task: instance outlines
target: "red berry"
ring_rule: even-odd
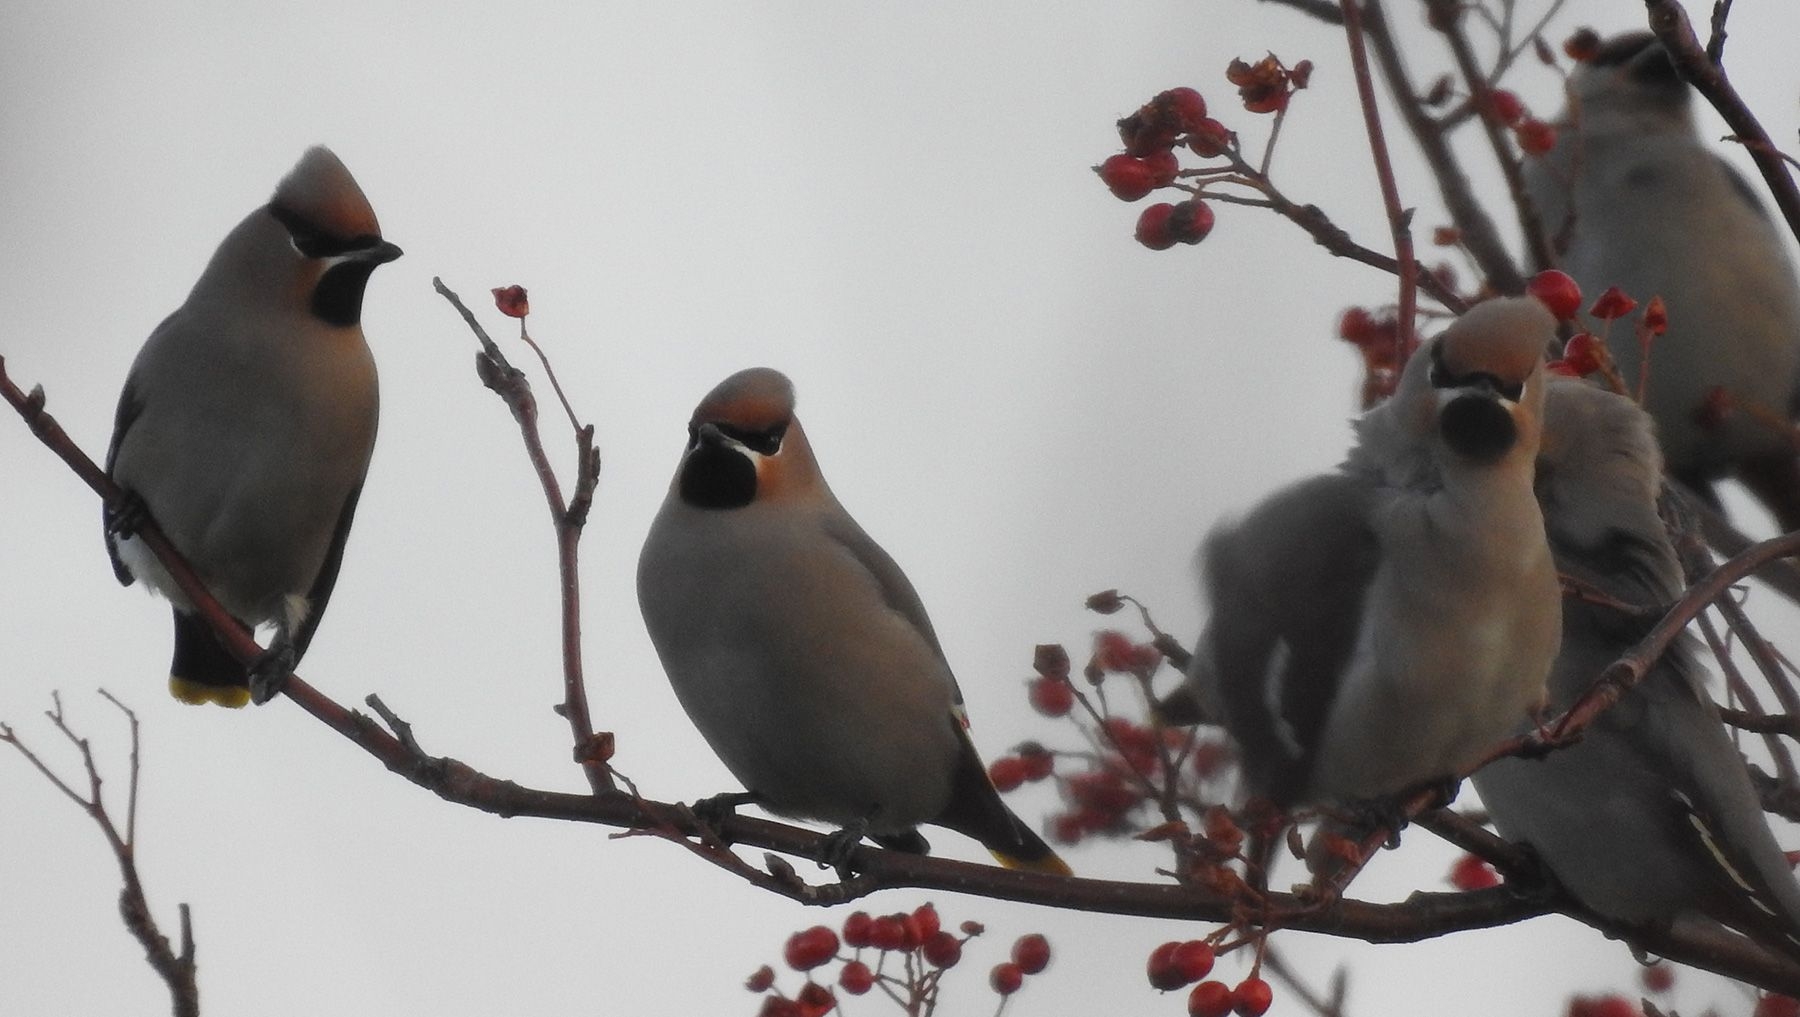
[[[1617,286],[1612,286],[1602,293],[1589,310],[1593,317],[1603,320],[1612,320],[1625,316],[1637,307],[1637,302]]]
[[[1489,888],[1498,885],[1499,878],[1486,861],[1472,854],[1464,853],[1453,865],[1448,879],[1457,890],[1470,891]]]
[[[1220,981],[1204,981],[1195,986],[1188,998],[1188,1012],[1191,1017],[1224,1017],[1231,1012],[1233,1004],[1232,990]]]
[[[1140,244],[1153,250],[1165,250],[1174,245],[1176,240],[1167,229],[1168,222],[1174,211],[1174,205],[1165,202],[1152,205],[1144,209],[1137,222],[1135,230],[1135,237]]]
[[[1024,769],[1026,780],[1035,782],[1050,776],[1054,769],[1055,757],[1040,746],[1036,746],[1035,751],[1022,748],[1019,758]]]
[[[1039,974],[1047,968],[1051,955],[1050,946],[1045,936],[1037,933],[1021,935],[1012,946],[1011,959],[1025,974]]]
[[[808,981],[795,998],[801,1017],[821,1017],[836,1007],[836,1001],[829,989],[821,984]]]
[[[855,948],[865,947],[871,945],[871,935],[873,920],[867,911],[856,911],[847,917],[842,927],[842,937],[845,945]]]
[[[1653,296],[1646,306],[1642,319],[1643,328],[1648,334],[1654,336],[1661,335],[1666,332],[1668,323],[1666,306],[1661,296]]]
[[[1173,963],[1184,979],[1183,984],[1196,982],[1206,977],[1212,970],[1215,960],[1214,949],[1207,943],[1197,939],[1179,944],[1172,957]]]
[[[1145,157],[1143,162],[1152,175],[1153,184],[1158,187],[1165,186],[1175,181],[1179,171],[1179,161],[1172,151],[1161,151]]]
[[[510,317],[522,319],[528,315],[529,309],[526,287],[516,285],[491,289],[498,310]]]
[[[1524,115],[1525,111],[1523,104],[1516,94],[1508,90],[1501,89],[1490,92],[1490,98],[1493,111],[1498,119],[1503,123],[1510,126],[1519,122]]]
[[[1192,132],[1206,119],[1207,109],[1203,96],[1193,88],[1184,86],[1167,90],[1157,96],[1157,101],[1172,112],[1184,131]]]
[[[1597,997],[1577,997],[1571,1001],[1569,1009],[1570,1017],[1642,1017],[1640,1010],[1624,997],[1614,994]]]
[[[764,1003],[758,1012],[758,1017],[802,1017],[803,1011],[799,1004],[792,1000],[782,997],[767,997]]]
[[[938,931],[927,938],[922,947],[922,953],[926,961],[935,967],[946,969],[958,963],[962,954],[962,944],[953,933]]]
[[[1167,991],[1180,988],[1189,983],[1189,979],[1185,978],[1175,961],[1175,955],[1182,944],[1174,941],[1168,941],[1156,947],[1149,956],[1146,963],[1146,975],[1149,982],[1156,989]]]
[[[1039,677],[1030,683],[1028,691],[1029,700],[1036,711],[1045,716],[1058,717],[1068,714],[1075,704],[1074,692],[1071,684],[1065,678]]]
[[[842,968],[839,978],[839,986],[852,995],[859,996],[869,992],[874,983],[874,975],[869,966],[861,961],[851,961]]]
[[[940,917],[933,904],[927,903],[920,906],[913,911],[911,916],[918,926],[922,939],[928,939],[938,933],[941,927]]]
[[[988,766],[988,777],[997,790],[1004,792],[1010,792],[1025,782],[1027,774],[1025,761],[1017,757],[1009,756],[997,759]]]
[[[1239,1017],[1261,1017],[1269,1008],[1272,1002],[1272,991],[1267,982],[1259,978],[1253,977],[1244,980],[1232,992],[1232,1008]]]
[[[1052,839],[1057,843],[1065,846],[1079,843],[1087,831],[1079,812],[1062,814],[1052,818],[1051,824]]]
[[[1007,996],[1017,991],[1022,985],[1024,973],[1016,963],[1004,962],[995,966],[990,973],[990,985],[1000,996]]]
[[[1127,155],[1142,157],[1157,151],[1165,151],[1173,147],[1180,129],[1179,125],[1153,102],[1142,107],[1135,113],[1116,122]]]
[[[1579,29],[1564,42],[1564,51],[1570,58],[1580,62],[1589,61],[1597,54],[1601,40],[1598,34],[1591,28],[1584,27]]]
[[[760,993],[768,990],[773,984],[775,973],[769,965],[763,965],[746,980],[745,987],[753,993]]]
[[[1213,230],[1216,216],[1210,206],[1196,197],[1177,205],[1167,221],[1166,229],[1179,243],[1198,244]],[[1143,661],[1147,656],[1138,652],[1135,656],[1137,662]]]
[[[796,933],[789,937],[784,949],[784,961],[796,971],[807,971],[826,963],[834,957],[839,947],[839,938],[833,930],[824,926],[815,926]]]
[[[1216,119],[1207,118],[1191,128],[1188,143],[1190,148],[1195,154],[1205,158],[1212,158],[1223,154],[1229,150],[1232,137],[1232,132]]]
[[[870,930],[870,945],[882,951],[889,951],[901,949],[905,943],[906,933],[904,926],[894,916],[884,916],[873,920]]]
[[[1585,376],[1601,369],[1604,349],[1599,340],[1590,333],[1580,332],[1570,337],[1564,348],[1562,362],[1577,376]]]
[[[1568,274],[1550,268],[1535,275],[1527,285],[1527,293],[1540,301],[1560,320],[1572,320],[1579,310],[1582,300],[1580,288]]]
[[[924,937],[919,921],[912,914],[897,914],[892,916],[902,930],[902,939],[901,948],[905,950],[917,949],[923,943]]]
[[[1800,1017],[1800,1001],[1788,996],[1771,994],[1758,998],[1753,1013],[1753,1017]]]
[[[1100,179],[1116,197],[1126,201],[1135,201],[1147,195],[1157,186],[1156,174],[1148,163],[1141,159],[1125,154],[1117,154],[1106,159],[1097,169]]]
[[[1526,117],[1513,127],[1515,136],[1522,150],[1528,154],[1538,156],[1545,154],[1556,145],[1556,131],[1553,126],[1535,118]]]
[[[1666,993],[1671,989],[1675,980],[1675,972],[1672,965],[1660,962],[1644,968],[1641,974],[1641,979],[1647,991],[1657,994]]]
[[[1232,760],[1232,752],[1229,746],[1223,742],[1203,741],[1195,745],[1192,756],[1193,765],[1196,775],[1202,779],[1209,779],[1217,775],[1221,769]]]

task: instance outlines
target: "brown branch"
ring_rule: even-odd
[[[1355,82],[1370,151],[1373,157],[1396,258],[1400,269],[1397,308],[1396,363],[1403,361],[1407,345],[1416,333],[1415,322],[1416,296],[1419,273],[1410,230],[1410,212],[1402,208],[1389,150],[1385,138],[1368,64],[1360,0],[1340,0]]]
[[[1447,130],[1425,110],[1411,81],[1380,0],[1367,0],[1365,7],[1368,38],[1401,117],[1430,168],[1442,198],[1466,248],[1489,283],[1499,293],[1516,294],[1524,291],[1525,281],[1490,215],[1479,199],[1447,139]]]
[[[613,742],[610,733],[595,734],[585,692],[581,639],[578,547],[598,477],[600,459],[593,443],[593,426],[580,426],[558,384],[556,390],[575,430],[577,442],[577,476],[574,501],[565,503],[558,478],[546,455],[538,427],[536,402],[524,373],[513,367],[454,291],[434,276],[433,288],[457,310],[483,347],[476,364],[481,381],[504,400],[520,428],[527,452],[540,481],[556,529],[562,612],[561,627],[564,668],[564,699],[559,711],[571,727],[574,760],[581,765],[595,794],[605,794],[617,790],[607,764]]]
[[[1749,733],[1783,736],[1800,741],[1800,718],[1788,715],[1770,715],[1747,711],[1725,708],[1720,708],[1721,719],[1729,725]]]
[[[1745,705],[1746,710],[1729,712],[1769,720],[1754,689],[1745,678],[1730,655],[1728,647],[1708,616],[1703,613],[1695,620],[1707,645],[1725,676],[1728,691]],[[1763,740],[1783,781],[1792,784],[1799,781],[1791,755],[1773,732],[1763,731]],[[1748,725],[1736,725],[1745,730],[1751,730]],[[1722,716],[1726,711],[1721,709]]]
[[[1553,253],[1536,208],[1525,187],[1521,166],[1509,147],[1503,126],[1495,114],[1491,86],[1475,55],[1462,23],[1465,6],[1461,0],[1425,0],[1429,24],[1443,35],[1462,76],[1486,138],[1511,196],[1530,260],[1544,267],[1554,264]]]
[[[84,810],[100,828],[119,865],[123,884],[119,901],[120,915],[127,929],[146,951],[146,960],[165,983],[171,996],[173,1017],[197,1017],[200,1012],[191,917],[187,903],[179,904],[179,954],[160,930],[150,910],[135,863],[135,825],[140,772],[140,747],[139,726],[136,714],[103,688],[98,693],[127,716],[130,729],[130,754],[127,823],[122,835],[107,809],[102,796],[102,779],[89,742],[69,728],[58,693],[52,693],[53,708],[45,713],[57,731],[76,748],[89,782],[85,797],[60,777],[5,723],[0,721],[0,743],[10,744],[55,787]]]
[[[727,816],[713,829],[698,822],[689,809],[617,791],[577,794],[536,789],[484,774],[457,760],[426,755],[408,733],[404,741],[361,712],[347,709],[294,675],[289,677],[283,694],[393,772],[450,802],[505,818],[524,816],[597,824],[680,840],[697,854],[764,889],[813,906],[837,905],[885,889],[909,887],[973,894],[994,899],[1100,913],[1219,922],[1230,922],[1237,906],[1233,900],[1174,883],[1141,883],[1054,876],[860,846],[848,851],[847,866],[857,875],[835,883],[807,884],[781,859],[767,859],[768,872],[752,869],[725,845],[740,845],[807,859],[819,858],[828,843],[827,835],[753,817]],[[1282,927],[1381,943],[1414,942],[1468,930],[1512,923],[1549,912],[1545,905],[1501,888],[1471,893],[1416,893],[1400,904],[1376,904],[1343,898],[1327,907],[1286,894],[1270,894],[1269,919]],[[1800,993],[1800,967],[1744,941],[1713,943],[1702,937],[1671,933],[1638,936],[1636,942],[1668,957],[1780,991]],[[262,650],[219,606],[152,526],[141,532],[173,578],[232,653],[241,660],[254,660]],[[43,410],[42,393],[29,397],[12,385],[0,358],[0,396],[15,406],[34,432],[105,498],[118,491]]]
[[[1676,0],[1645,0],[1649,27],[1668,52],[1682,78],[1699,91],[1718,112],[1750,154],[1795,238],[1800,238],[1800,192],[1782,160],[1777,156],[1771,138],[1730,82],[1721,63],[1711,58],[1701,45],[1683,6]],[[1715,18],[1714,45],[1723,53],[1723,16]]]

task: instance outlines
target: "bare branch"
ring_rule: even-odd
[[[1403,360],[1407,345],[1415,334],[1416,289],[1419,275],[1410,228],[1410,213],[1402,208],[1368,65],[1360,0],[1341,0],[1340,5],[1367,137],[1375,165],[1399,270],[1399,288],[1397,306],[1396,362]]]
[[[1700,44],[1684,7],[1676,0],[1645,0],[1649,27],[1669,53],[1680,75],[1705,97],[1725,121],[1750,154],[1792,233],[1800,239],[1800,191],[1765,129],[1730,82],[1721,63],[1710,57]],[[1722,56],[1724,13],[1714,12],[1714,45]]]
[[[573,425],[577,442],[577,476],[574,502],[565,502],[558,479],[544,449],[537,422],[536,402],[524,373],[513,367],[455,292],[434,277],[433,288],[456,309],[475,334],[484,351],[477,357],[477,371],[486,386],[502,397],[520,427],[528,455],[539,478],[556,528],[562,611],[562,653],[564,664],[564,699],[560,709],[571,729],[574,760],[582,767],[594,794],[604,794],[617,790],[607,764],[612,738],[595,734],[586,697],[581,635],[578,546],[598,478],[600,460],[593,443],[593,427],[580,425],[552,372],[550,377]],[[540,348],[526,336],[521,319],[521,334],[550,371]]]
[[[124,713],[130,724],[131,742],[128,801],[129,809],[126,832],[122,837],[100,795],[102,780],[89,743],[68,725],[59,695],[53,692],[53,708],[45,714],[57,731],[75,747],[88,777],[91,797],[83,797],[53,772],[43,760],[20,740],[12,727],[0,722],[0,741],[11,745],[59,790],[83,809],[102,831],[120,867],[123,885],[118,903],[124,925],[145,949],[148,963],[164,981],[171,996],[173,1017],[197,1017],[200,1011],[190,911],[186,903],[180,905],[180,952],[176,952],[161,932],[150,911],[135,863],[135,817],[140,773],[139,756],[139,726],[135,713],[104,689],[98,693]]]

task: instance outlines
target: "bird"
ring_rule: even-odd
[[[126,495],[104,512],[104,536],[115,574],[124,586],[139,579],[172,602],[175,634],[169,689],[182,702],[237,707],[270,699],[309,646],[330,598],[374,445],[379,411],[376,366],[359,323],[365,288],[373,269],[402,255],[400,248],[384,239],[369,201],[342,162],[325,146],[309,148],[264,203],[227,233],[182,304],[153,330],[135,358],[120,396],[105,471]],[[155,523],[218,601],[246,630],[272,623],[275,636],[265,656],[247,668],[228,652],[136,533],[146,517]]]
[[[930,849],[917,827],[929,823],[971,836],[1008,868],[1067,875],[1070,868],[1000,798],[970,737],[963,697],[919,596],[899,566],[856,522],[829,488],[796,413],[794,387],[782,372],[760,367],[733,373],[708,393],[692,413],[685,450],[637,562],[638,600],[647,629],[681,705],[752,800],[778,815],[837,824],[845,849],[866,834],[881,846],[920,854]]]
[[[1800,886],[1767,824],[1758,794],[1709,694],[1693,638],[1683,636],[1640,681],[1586,727],[1579,741],[1532,759],[1506,756],[1477,771],[1471,780],[1501,835],[1530,845],[1542,866],[1586,908],[1615,923],[1665,928],[1680,919],[1711,919],[1800,958]],[[1552,552],[1560,571],[1615,602],[1573,592],[1564,599],[1563,639],[1549,682],[1554,710],[1567,710],[1611,663],[1632,648],[1685,589],[1682,569],[1657,509],[1663,468],[1651,419],[1631,400],[1578,380],[1557,378],[1548,386],[1536,484]]]
[[[1524,159],[1523,180],[1562,267],[1590,295],[1616,285],[1641,303],[1660,295],[1666,304],[1667,330],[1650,346],[1645,406],[1655,420],[1668,473],[1717,509],[1717,482],[1734,477],[1788,530],[1800,528],[1800,465],[1792,422],[1800,413],[1800,289],[1785,238],[1742,176],[1701,140],[1694,116],[1693,91],[1680,77],[1665,48],[1646,31],[1610,38],[1570,76],[1568,105],[1557,121],[1560,141],[1545,154]],[[1628,385],[1636,386],[1645,355],[1632,329],[1619,322],[1606,331],[1608,349]]]
[[[1366,803],[1462,773],[1541,704],[1560,629],[1559,588],[1532,485],[1545,375],[1544,356],[1556,326],[1547,310],[1530,298],[1498,298],[1476,305],[1410,357],[1393,396],[1354,420],[1356,443],[1338,470],[1293,482],[1240,517],[1217,524],[1205,539],[1196,562],[1210,613],[1187,668],[1185,697],[1225,727],[1239,747],[1245,793],[1282,807]]]

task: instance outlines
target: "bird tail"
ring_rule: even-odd
[[[1007,851],[988,846],[989,852],[1006,869],[1072,877],[1074,871],[1040,838],[1020,823],[1022,847],[1010,845]]]
[[[214,704],[229,708],[241,708],[250,702],[247,670],[218,641],[206,623],[198,616],[175,610],[175,647],[169,682],[170,694],[179,700],[192,705]]]

